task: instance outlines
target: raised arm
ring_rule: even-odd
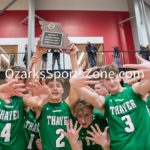
[[[76,71],[77,73],[80,69],[79,66],[77,62],[77,51],[79,51],[77,47],[72,43],[70,45],[70,53],[69,54],[71,62],[72,68],[72,76]],[[79,95],[70,85],[70,90],[69,95],[65,101],[67,101],[65,102],[69,105],[70,109],[72,105],[73,104],[79,99]]]
[[[45,81],[43,78],[42,83],[41,85],[39,82],[40,81],[36,81],[32,83],[30,81],[29,85],[31,85],[27,88],[30,92],[31,90],[31,92],[33,96],[29,95],[29,96],[24,97],[24,103],[26,106],[30,106],[33,110],[35,113],[36,111],[36,115],[37,119],[38,117],[41,113],[41,111],[43,107],[48,101],[48,100],[51,95],[50,91],[48,87],[45,83]]]
[[[79,51],[77,47],[73,44],[71,44],[70,50],[71,49],[69,54],[70,56],[72,68],[72,76],[75,75],[76,75],[81,72],[83,72],[84,68],[85,69],[86,64],[84,61],[83,63],[80,68],[77,62],[77,51]],[[80,97],[79,93],[71,86],[73,85],[70,85],[70,91],[69,96],[66,100],[66,101],[70,107],[71,108],[73,107],[71,107]],[[91,90],[92,91],[90,88],[90,87],[87,86],[86,88]]]
[[[129,86],[131,86],[136,83],[137,83],[140,78],[138,75],[138,72],[135,72],[135,76],[137,73],[137,76],[131,77],[132,75],[133,75],[131,71],[128,72],[124,73],[123,74],[123,83]],[[127,73],[130,77],[126,77],[128,76],[126,75]]]
[[[141,81],[137,83],[132,85],[134,92],[142,96],[143,98],[149,91],[150,93],[150,62],[142,58],[137,54],[136,53],[136,58],[142,63],[140,64],[132,64],[124,65],[124,67],[129,68],[134,68],[138,70],[138,71],[142,71],[144,73],[144,77],[145,78],[141,77]]]
[[[69,141],[69,142],[71,146],[72,150],[82,150],[82,145],[81,141],[78,141],[79,135],[80,129],[81,131],[82,126],[80,126],[77,130],[77,123],[78,125],[77,120],[73,129],[73,124],[71,119],[69,124],[67,120],[66,122],[67,130],[67,132],[63,131],[62,132]]]
[[[96,124],[95,123],[96,129],[92,126],[91,127],[91,128],[93,132],[87,131],[88,134],[92,136],[90,137],[86,137],[86,139],[90,140],[96,143],[97,144],[98,144],[102,146],[104,150],[110,150],[110,138],[108,132],[108,127],[105,128],[104,132],[101,132],[101,131],[98,125]]]
[[[40,75],[40,69],[41,59],[43,54],[47,52],[46,51],[49,49],[47,48],[41,48],[39,47],[40,41],[40,39],[37,43],[36,48],[35,54],[34,54],[33,58],[36,58],[36,61],[32,64],[31,62],[32,66],[31,68],[30,66],[31,72],[32,70],[31,76],[32,81],[31,79],[32,83],[34,81],[39,81]]]
[[[79,71],[79,66],[77,62],[77,52],[79,51],[77,47],[78,46],[76,46],[72,43],[71,42],[70,49],[70,53],[69,53],[71,61],[72,69],[72,73],[76,72],[74,71]]]
[[[25,85],[24,83],[21,83],[16,79],[13,80],[10,81],[10,82],[0,85],[0,93],[4,93],[3,92],[5,93],[6,92],[10,94],[12,96],[23,96],[23,92],[25,92],[25,87],[24,89]]]
[[[10,97],[15,96],[19,96],[21,97],[26,96],[22,93],[25,92],[25,84],[23,83],[18,83],[20,82],[16,79],[13,80],[7,83],[0,85],[0,98],[4,101],[9,104],[10,102]]]
[[[87,101],[94,106],[94,108],[99,110],[104,111],[105,99],[103,96],[99,96],[99,95],[93,92],[87,88],[89,84],[98,84],[99,82],[100,81],[88,80],[91,79],[91,76],[87,75],[88,73],[88,71],[85,72],[81,73],[80,74],[80,75],[72,77],[70,81],[71,87],[74,88],[77,93],[83,98]],[[94,71],[95,69],[96,68],[91,69]]]

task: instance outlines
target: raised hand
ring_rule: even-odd
[[[42,81],[42,85],[39,81],[34,81],[32,84],[30,81],[28,88],[27,86],[27,90],[32,92],[33,96],[38,96],[39,98],[39,103],[42,105],[46,103],[47,101],[46,96],[47,98],[51,97],[51,93],[47,85],[46,84],[44,78]]]
[[[130,86],[133,86],[131,85],[137,82],[138,82],[139,79],[141,79],[141,75],[136,71],[131,71],[123,73],[122,77],[123,75],[123,82],[126,83]]]
[[[74,87],[86,87],[90,84],[98,84],[99,82],[100,81],[91,80],[89,79],[98,78],[96,76],[90,75],[89,74],[89,73],[94,71],[98,69],[97,67],[94,67],[89,70],[84,72],[76,72],[72,78],[70,80],[71,86]]]
[[[38,57],[37,56],[33,56],[30,63],[30,67],[29,69],[31,72],[34,62],[35,64],[38,60]]]
[[[35,56],[39,58],[40,56],[41,58],[43,54],[46,53],[49,48],[43,48],[39,46],[40,44],[40,40],[38,40],[36,47]]]
[[[108,127],[105,128],[104,132],[101,132],[101,131],[98,125],[96,124],[95,123],[96,129],[92,126],[91,127],[91,128],[93,132],[87,131],[88,134],[92,136],[93,137],[86,137],[86,139],[93,141],[97,144],[101,145],[104,149],[105,150],[109,150],[110,148],[110,139],[108,133],[107,134]]]
[[[80,72],[84,72],[82,71],[84,70],[86,66],[86,62],[84,61],[80,67],[79,70]]]
[[[14,96],[18,96],[21,97],[26,96],[24,95],[26,94],[22,93],[26,91],[25,86],[25,84],[24,83],[20,83],[17,79],[13,79],[13,80],[0,86],[0,95],[1,99],[3,99],[6,103],[10,103],[10,97]]]
[[[29,83],[29,87],[27,89],[33,93],[33,95],[37,95],[36,96],[40,94],[50,94],[49,91],[50,93],[49,87],[46,85],[45,80],[46,79],[42,79],[42,84],[38,81],[34,81],[33,83],[31,82]]]
[[[62,52],[70,55],[70,57],[75,57],[77,53],[77,51],[78,51],[80,50],[76,47],[78,46],[76,46],[71,42],[69,45],[70,52],[69,53],[65,51],[67,50],[60,49],[61,53]]]
[[[144,74],[144,79],[150,79],[150,74],[149,76],[150,72],[150,62],[146,60],[141,57],[136,53],[136,57],[138,61],[140,61],[141,64],[127,64],[122,66],[125,68],[133,68],[139,70],[137,71],[142,71]]]
[[[67,120],[66,122],[67,132],[66,132],[63,130],[61,131],[69,141],[71,146],[74,147],[74,145],[78,143],[77,140],[78,142],[79,133],[82,127],[81,125],[77,130],[77,124],[78,124],[77,120],[73,129],[73,124],[71,119],[70,118],[70,123],[70,125]]]
[[[36,142],[36,143],[38,150],[42,150],[42,148],[41,139],[37,139]]]
[[[76,56],[78,51],[79,51],[78,47],[76,46],[72,43],[70,45],[70,52],[69,53],[70,57],[72,57]]]

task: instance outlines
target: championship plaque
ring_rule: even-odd
[[[61,27],[61,24],[59,23],[53,22],[39,21],[40,25],[41,25],[42,33],[41,41],[40,46],[41,47],[49,48],[64,49],[65,49],[67,53],[68,52],[70,51],[69,49],[69,45],[70,41],[68,40],[67,35],[66,35]]]

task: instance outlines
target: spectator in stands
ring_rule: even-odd
[[[149,61],[150,59],[150,46],[148,44],[146,47],[146,50],[149,56]]]
[[[28,45],[26,43],[25,48],[25,54],[23,60],[24,64],[26,67],[27,69],[27,53]]]
[[[15,54],[10,54],[10,66],[14,66],[15,58]]]
[[[47,55],[48,51],[42,55],[42,69],[45,70],[46,70],[47,66]]]
[[[140,46],[140,52],[139,52],[141,55],[143,59],[144,57],[144,59],[149,61],[149,54],[145,47],[141,45]]]
[[[89,42],[88,42],[86,46],[86,51],[88,55],[88,59],[91,66],[92,67],[97,66],[97,51],[98,51],[96,47]]]
[[[51,49],[52,55],[52,70],[54,70],[55,62],[57,61],[59,71],[60,69],[61,71],[60,62],[60,50],[58,49]]]
[[[27,61],[28,57],[27,59],[28,54],[27,56],[28,51],[27,53],[28,49],[28,45],[26,43],[25,46],[25,54],[23,60],[24,64],[26,67],[27,70]],[[33,52],[31,50],[31,58],[33,56]]]
[[[112,48],[114,48],[113,58],[114,56],[114,63],[118,65],[119,68],[122,68],[122,65],[120,63],[120,57],[119,48],[120,47],[116,46]]]

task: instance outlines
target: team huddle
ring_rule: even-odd
[[[136,54],[136,58],[142,63],[140,64],[123,65],[127,68],[134,68],[144,72],[144,78],[128,78],[124,77],[122,85],[120,80],[118,66],[114,64],[107,65],[101,67],[99,73],[106,72],[108,74],[113,71],[115,73],[110,77],[105,75],[99,79],[94,80],[92,74],[88,74],[88,71],[84,71],[85,65],[84,63],[80,68],[77,62],[77,54],[78,49],[75,45],[71,43],[69,56],[71,61],[72,68],[72,76],[70,79],[70,89],[68,97],[64,100],[62,96],[64,92],[64,81],[61,77],[56,79],[53,77],[40,80],[39,78],[34,78],[34,76],[31,72],[31,78],[23,78],[23,73],[28,71],[26,69],[16,66],[12,67],[13,72],[8,72],[5,84],[0,85],[0,150],[72,150],[134,150],[150,150],[150,75],[150,62],[146,61]],[[48,50],[45,48],[40,48],[38,42],[34,56],[32,58],[30,66],[30,71],[40,74],[40,67],[42,55]],[[19,70],[19,79],[15,78],[15,72]],[[99,68],[94,66],[91,70],[93,72]],[[90,85],[94,85],[94,89],[90,86]],[[75,71],[78,74],[73,74]]]

